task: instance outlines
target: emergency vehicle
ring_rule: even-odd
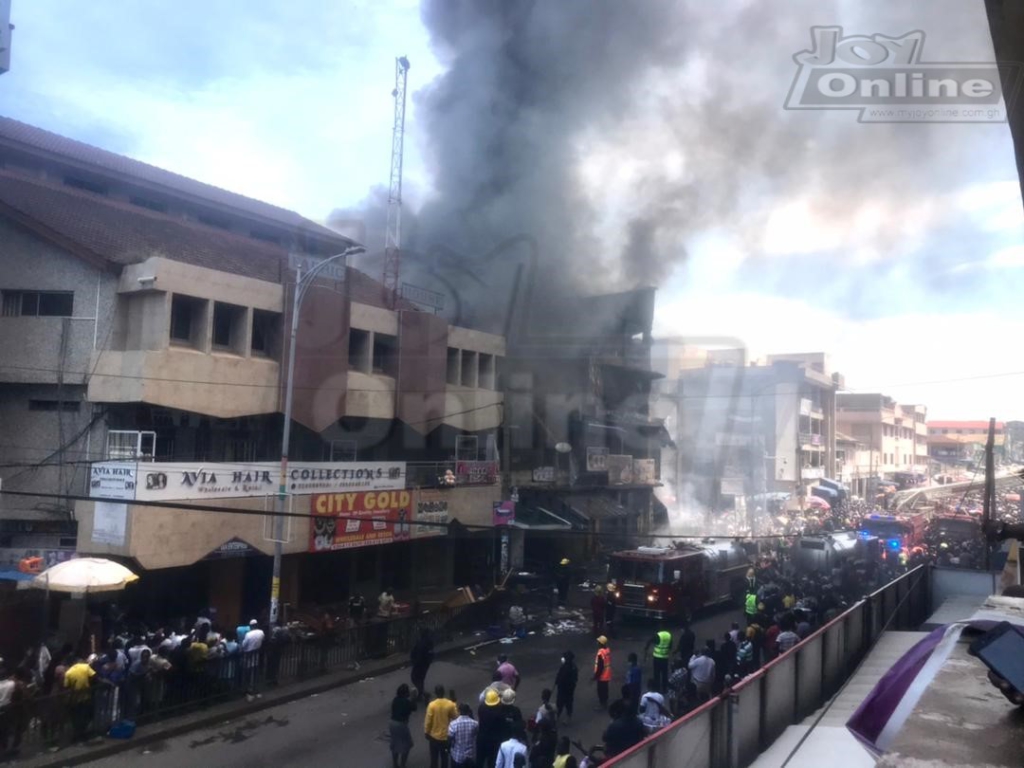
[[[742,601],[746,587],[746,573],[751,564],[748,554],[737,542],[706,539],[699,542],[677,542],[667,547],[644,547],[611,553],[608,590],[620,614],[656,618],[686,617],[702,607],[733,600]]]
[[[858,529],[861,534],[876,537],[881,541],[885,551],[895,554],[908,551],[924,544],[928,521],[927,515],[922,513],[903,515],[885,515],[873,514],[862,518]]]
[[[928,527],[928,535],[932,542],[937,543],[941,542],[956,543],[980,539],[982,535],[982,527],[979,519],[970,515],[960,514],[951,514],[949,515],[937,515],[933,517]]]
[[[845,563],[853,563],[859,560],[878,560],[880,543],[877,537],[865,533],[843,532],[816,536],[807,536],[799,538],[795,543],[793,551],[793,561],[798,571],[805,572],[817,571],[826,574]]]

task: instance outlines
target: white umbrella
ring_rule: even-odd
[[[116,562],[101,558],[77,558],[60,563],[46,570],[33,579],[32,586],[53,591],[88,594],[123,590],[127,584],[140,578],[127,568]]]

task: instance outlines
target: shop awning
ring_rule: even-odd
[[[567,500],[567,504],[576,512],[591,521],[596,521],[625,518],[631,513],[610,497],[599,495],[591,496],[570,496]]]
[[[543,507],[535,506],[517,505],[515,521],[511,525],[515,527],[532,530],[572,530],[574,527],[573,523]]]
[[[818,485],[811,488],[811,494],[817,496],[831,502],[839,497],[839,493],[833,489],[822,485]]]

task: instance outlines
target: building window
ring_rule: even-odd
[[[197,220],[204,225],[220,229],[230,230],[230,223],[225,219],[208,215],[209,214],[198,214]]]
[[[475,351],[462,350],[461,377],[461,386],[475,388],[478,386],[478,355]]]
[[[131,196],[129,199],[131,204],[133,205],[153,211],[162,213],[166,213],[168,207],[163,203],[149,199],[136,196]]]
[[[240,306],[215,301],[213,316],[213,331],[212,340],[213,346],[221,350],[229,350],[241,353],[237,346],[243,340],[244,332],[244,324],[246,317],[246,309]]]
[[[182,295],[176,294],[172,296],[170,330],[170,339],[174,342],[198,346],[196,337],[200,331],[201,324],[201,313],[205,304],[204,300]]]
[[[397,370],[398,350],[397,337],[376,332],[373,337],[372,368],[373,373],[392,377],[396,376]]]
[[[448,385],[460,385],[460,370],[461,350],[449,347],[447,350],[447,371],[446,380]]]
[[[107,186],[101,183],[83,178],[66,176],[64,179],[64,185],[74,188],[91,192],[96,194],[105,195],[109,194]]]
[[[479,370],[478,387],[482,389],[494,390],[496,387],[496,364],[494,355],[481,353],[479,356]]]
[[[67,412],[78,412],[82,403],[79,401],[65,401],[30,399],[28,403],[28,407],[30,411],[49,411],[54,412],[60,410]]]
[[[107,460],[152,460],[155,454],[156,433],[151,431],[135,431],[113,430],[107,433]]]
[[[252,326],[251,349],[252,353],[262,355],[273,356],[275,351],[280,317],[277,313],[255,309],[253,311]]]
[[[55,291],[10,291],[4,290],[2,294],[2,316],[7,317],[28,316],[51,317],[71,317],[73,313],[73,292]]]
[[[254,239],[274,244],[281,245],[281,239],[279,236],[272,233],[256,230],[252,230],[249,235]]]
[[[370,333],[364,330],[356,329],[350,329],[349,336],[349,369],[363,373],[370,373],[372,362],[372,351],[370,345]]]

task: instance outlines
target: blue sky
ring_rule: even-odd
[[[771,352],[826,350],[851,387],[883,391],[905,402],[923,402],[938,418],[1024,418],[1018,395],[1024,376],[1012,342],[1024,337],[1024,218],[1006,125],[863,125],[849,112],[787,112],[781,107],[795,72],[792,54],[809,46],[811,24],[841,24],[848,33],[899,35],[916,28],[926,30],[925,60],[986,61],[993,57],[981,0],[728,2],[711,4],[679,3],[689,48],[670,68],[645,79],[635,109],[617,119],[579,127],[572,163],[602,259],[614,264],[629,216],[684,192],[701,200],[661,233],[666,251],[686,252],[665,269],[657,320],[659,334],[694,343],[717,335],[737,338],[755,358]],[[372,186],[386,182],[389,162],[393,58],[404,53],[411,61],[406,168],[407,203],[414,209],[429,199],[436,169],[420,111],[422,94],[450,63],[443,51],[435,51],[415,0],[254,2],[13,0],[14,44],[12,70],[0,78],[0,113],[322,219],[333,209],[356,205]],[[772,29],[755,26],[752,14],[769,7]]]

